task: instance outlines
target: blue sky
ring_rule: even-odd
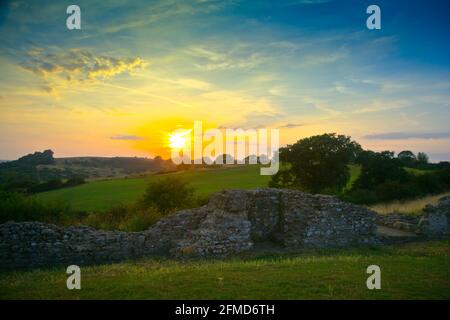
[[[368,149],[400,151],[404,149],[428,152],[433,160],[450,160],[450,79],[449,2],[444,0],[426,1],[339,1],[316,0],[256,1],[164,1],[75,1],[81,8],[82,30],[66,30],[66,3],[62,1],[5,1],[0,6],[0,70],[0,159],[10,159],[39,149],[52,148],[58,156],[93,155],[149,155],[164,154],[164,134],[178,126],[187,126],[200,119],[214,127],[275,127],[281,129],[282,144],[291,143],[308,135],[335,132],[350,135]],[[382,30],[366,29],[366,9],[371,3],[381,7]],[[116,139],[122,136],[137,139]]]

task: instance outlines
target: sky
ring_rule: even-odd
[[[400,151],[427,152],[433,161],[450,160],[450,18],[450,2],[445,0],[390,1],[302,0],[270,1],[209,0],[107,1],[28,1],[0,1],[0,159],[9,160],[39,150],[52,149],[57,157],[80,156],[168,156],[167,135],[177,128],[192,128],[194,121],[202,121],[207,128],[280,128],[280,144],[286,145],[308,136],[332,132],[349,135],[367,149]],[[381,30],[370,30],[366,28],[367,6],[377,4],[381,10]],[[68,30],[66,9],[72,3],[81,8],[81,30]]]

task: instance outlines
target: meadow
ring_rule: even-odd
[[[195,190],[197,196],[206,196],[217,191],[229,189],[250,189],[260,187],[267,187],[270,180],[271,176],[264,176],[260,175],[260,168],[256,165],[248,165],[244,166],[236,166],[206,169],[201,169],[163,174],[150,174],[140,177],[135,177],[117,178],[93,181],[76,187],[60,189],[56,190],[37,194],[36,198],[45,202],[57,202],[65,204],[76,210],[89,211],[104,211],[115,206],[122,204],[128,204],[133,202],[140,198],[149,182],[155,179],[160,179],[170,176],[175,175],[187,181]],[[359,175],[361,170],[359,166],[351,165],[350,170],[351,176],[348,185],[349,188]]]
[[[235,188],[244,189],[250,189],[260,187],[267,187],[271,176],[261,176],[259,166],[253,165],[228,167],[213,169],[204,169],[163,174],[152,174],[141,177],[134,178],[130,177],[126,178],[118,178],[106,180],[93,181],[76,187],[57,190],[38,194],[36,197],[41,200],[51,202],[61,202],[68,205],[73,209],[87,211],[103,211],[118,205],[131,203],[140,198],[149,182],[155,179],[161,179],[168,176],[176,175],[189,182],[195,190],[197,196],[204,196],[225,189],[231,189]]]
[[[450,299],[450,244],[447,240],[388,247],[312,251],[300,253],[272,254],[262,253],[237,257],[226,261],[220,260],[180,262],[169,260],[148,259],[132,262],[85,267],[81,268],[81,290],[70,291],[66,287],[66,270],[62,268],[7,272],[0,273],[0,299]],[[368,290],[366,286],[367,267],[373,263],[381,267],[381,290]]]

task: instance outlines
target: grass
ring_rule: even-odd
[[[169,175],[177,175],[184,178],[191,183],[199,196],[204,196],[225,189],[239,188],[242,189],[249,189],[259,187],[266,187],[270,179],[270,176],[261,176],[259,170],[259,166],[253,165],[241,166],[181,172],[161,175],[149,175],[145,177],[135,178],[119,178],[115,179],[90,182],[76,187],[56,190],[39,194],[35,197],[42,200],[51,202],[56,201],[70,205],[73,209],[89,211],[102,211],[120,204],[127,204],[135,201],[142,195],[149,181],[163,178]]]
[[[270,180],[270,176],[261,176],[259,166],[253,165],[246,166],[241,166],[199,170],[173,173],[161,175],[149,175],[145,177],[133,178],[118,178],[107,180],[95,181],[71,188],[62,189],[41,193],[36,195],[37,199],[50,202],[57,202],[66,204],[75,210],[92,211],[102,211],[120,204],[128,204],[133,202],[139,198],[143,193],[149,181],[163,178],[169,175],[177,175],[186,179],[195,189],[198,196],[205,196],[221,190],[237,188],[242,189],[250,189],[260,187],[267,187]],[[360,166],[353,165],[349,167],[351,176],[347,188],[350,188],[361,172]]]
[[[433,170],[429,170],[421,169],[405,167],[404,169],[408,172],[413,174],[416,175],[423,175],[428,173]]]
[[[350,170],[350,179],[349,179],[347,184],[345,187],[346,190],[350,189],[355,181],[357,180],[361,173],[361,166],[359,165],[351,165],[349,166]]]
[[[446,192],[440,194],[427,196],[422,198],[405,201],[395,201],[387,203],[383,203],[370,206],[370,208],[378,213],[382,214],[386,214],[394,212],[398,213],[411,214],[421,214],[423,208],[428,204],[437,204],[439,199],[444,196],[449,196],[450,192]]]
[[[417,243],[396,247],[391,247],[338,250],[314,251],[301,254],[292,254],[241,258],[225,261],[201,261],[181,262],[149,259],[132,262],[81,268],[81,290],[68,291],[65,284],[67,277],[63,268],[15,272],[0,273],[0,299],[450,299],[450,244],[447,240],[438,242]],[[367,290],[366,285],[366,268],[373,263],[381,267],[381,290]]]

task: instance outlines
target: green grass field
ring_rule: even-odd
[[[201,261],[181,262],[149,259],[133,262],[81,268],[81,290],[69,291],[66,287],[66,279],[65,269],[41,270],[0,273],[0,299],[450,299],[450,244],[447,240],[392,247],[338,250],[313,251],[300,254],[288,254],[272,256],[242,257],[226,261]],[[368,290],[366,286],[366,268],[373,263],[381,267],[381,290]]]
[[[149,175],[145,177],[137,178],[122,178],[90,182],[80,186],[52,191],[38,194],[36,198],[46,201],[58,201],[70,205],[73,209],[91,211],[101,211],[122,203],[129,203],[138,199],[143,193],[148,182],[154,179],[160,179],[170,175],[177,175],[187,180],[195,188],[197,195],[202,196],[225,189],[239,188],[240,189],[249,189],[259,187],[267,187],[270,176],[260,176],[259,166],[242,166],[214,169],[210,169],[182,172],[160,175]]]
[[[199,196],[204,196],[221,190],[230,189],[250,189],[260,187],[267,187],[270,180],[270,176],[261,176],[259,166],[253,165],[241,166],[181,172],[159,175],[149,175],[145,177],[135,178],[120,178],[90,182],[80,186],[52,191],[38,194],[36,197],[44,201],[55,201],[70,205],[73,209],[89,211],[102,211],[117,205],[130,203],[138,199],[143,193],[148,182],[154,179],[160,179],[170,175],[177,175],[189,181]],[[359,166],[353,166],[349,166],[351,175],[348,187],[356,180],[359,175],[361,170]]]

